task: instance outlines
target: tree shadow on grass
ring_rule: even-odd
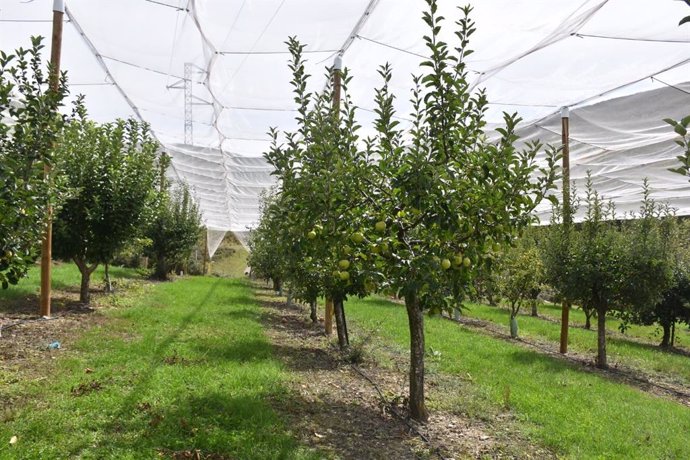
[[[108,453],[112,455],[136,454],[148,458],[157,454],[164,458],[262,459],[269,458],[290,459],[294,458],[395,459],[416,458],[404,443],[409,437],[400,422],[383,415],[379,409],[335,400],[326,396],[314,401],[286,391],[281,387],[273,387],[269,390],[241,395],[219,392],[183,395],[164,407],[160,407],[154,402],[143,401],[111,427],[111,435],[104,439],[90,454]],[[188,452],[195,453],[188,457],[181,456]]]
[[[40,310],[39,306],[40,298],[36,293],[15,298],[4,299],[0,299],[0,315],[17,316],[32,318],[38,318]],[[58,295],[51,298],[51,314],[56,315],[64,313],[87,313],[93,311],[85,307],[77,300],[71,297]]]
[[[329,362],[318,358],[325,353],[321,349],[309,346],[297,347],[286,345],[270,344],[263,340],[250,340],[219,345],[218,342],[208,343],[200,342],[194,345],[195,351],[204,357],[205,361],[212,362],[228,362],[246,363],[278,359],[284,364],[287,369],[297,372],[319,370],[328,370],[337,368],[338,364]]]
[[[559,373],[571,370],[580,370],[578,367],[565,361],[550,357],[533,351],[521,349],[513,350],[509,355],[510,359],[521,365],[542,368],[539,370],[547,371],[553,373]]]

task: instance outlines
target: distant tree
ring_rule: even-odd
[[[166,280],[173,269],[183,264],[191,255],[201,235],[201,216],[198,205],[194,202],[188,184],[180,183],[169,185],[163,181],[162,190],[159,196],[155,218],[146,231],[146,236],[152,243],[145,249],[146,253],[155,262],[154,278]]]
[[[65,162],[65,176],[68,184],[74,191],[57,215],[53,240],[54,252],[57,256],[73,260],[81,273],[80,301],[87,304],[90,300],[90,276],[100,263],[109,264],[117,252],[142,234],[144,225],[151,216],[151,208],[155,198],[157,170],[156,165],[156,153],[159,145],[153,138],[147,126],[131,119],[100,125],[88,120],[82,106],[77,111],[79,115],[66,126],[59,147]]]
[[[251,230],[248,243],[249,251],[247,262],[252,268],[252,273],[257,277],[272,281],[274,292],[282,293],[283,283],[287,276],[288,255],[284,245],[285,239],[281,233],[283,223],[279,200],[280,196],[271,193],[262,195],[261,206],[261,217],[257,226]]]
[[[13,54],[0,53],[0,285],[4,290],[11,284],[16,284],[39,255],[39,247],[45,231],[49,207],[57,208],[65,196],[66,188],[60,176],[59,157],[53,147],[63,125],[65,119],[58,112],[67,94],[66,77],[64,73],[60,76],[57,91],[48,90],[49,74],[41,58],[43,47],[41,37],[32,37],[30,49],[17,49]],[[52,172],[49,176],[45,175],[46,167],[50,167]]]
[[[651,198],[646,182],[644,186],[644,201],[639,213],[631,215],[632,220],[624,225],[617,221],[613,204],[605,202],[593,188],[591,178],[588,174],[586,194],[586,213],[584,222],[569,230],[558,224],[560,211],[556,209],[551,232],[547,242],[545,263],[548,279],[560,293],[585,309],[595,311],[597,316],[597,367],[608,368],[606,349],[606,316],[610,313],[625,315],[634,310],[657,303],[671,282],[671,266],[668,262],[668,252],[664,246],[664,239],[659,220],[665,208],[656,204]]]
[[[541,289],[544,276],[544,270],[540,254],[531,238],[524,237],[517,240],[516,245],[505,252],[501,257],[498,280],[499,291],[501,295],[507,302],[511,310],[510,321],[511,338],[518,338],[518,329],[517,316],[523,304],[532,302],[536,302],[536,297]]]
[[[659,266],[666,267],[671,272],[670,279],[668,275],[660,280],[651,280],[655,283],[661,283],[667,287],[656,302],[635,305],[621,314],[622,323],[620,329],[625,330],[629,324],[651,325],[657,323],[662,329],[663,333],[660,347],[665,348],[672,347],[675,339],[675,324],[680,323],[690,324],[690,260],[688,250],[688,229],[687,222],[680,222],[675,218],[668,216],[661,216],[661,220],[652,223],[658,227],[658,241],[652,240],[651,246],[656,255],[655,263]],[[633,231],[639,232],[642,225],[638,223]],[[632,285],[638,281],[634,279]]]

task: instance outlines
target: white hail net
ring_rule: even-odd
[[[312,75],[310,91],[324,88],[326,68],[340,52],[354,79],[348,90],[358,109],[363,137],[371,133],[373,91],[380,83],[376,67],[388,61],[395,71],[392,86],[397,93],[396,106],[403,126],[410,112],[409,89],[425,50],[421,37],[428,31],[421,19],[423,0],[68,0],[63,43],[63,69],[68,71],[73,94],[84,93],[91,116],[100,122],[133,115],[147,121],[173,160],[174,175],[189,182],[202,211],[205,224],[216,236],[228,231],[245,234],[259,217],[259,193],[274,183],[262,154],[268,148],[268,127],[292,131],[296,126],[285,39],[295,35],[306,45],[307,71]],[[485,88],[491,103],[487,121],[500,123],[503,111],[518,112],[524,120],[521,135],[556,145],[560,143],[560,106],[571,108],[571,175],[581,193],[587,169],[592,171],[595,187],[623,213],[639,207],[643,177],[649,178],[654,198],[668,201],[682,215],[690,214],[690,184],[685,177],[668,172],[680,150],[674,143],[675,134],[661,119],[690,115],[690,26],[678,27],[679,20],[690,12],[684,2],[676,0],[476,0],[472,17],[478,22],[468,63],[475,88]],[[9,51],[28,44],[30,35],[50,36],[52,1],[0,0],[0,50]],[[458,2],[440,1],[440,11],[447,19],[446,37],[451,43]],[[548,205],[538,211],[542,219],[549,215]]]

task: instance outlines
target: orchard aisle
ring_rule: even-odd
[[[141,280],[138,285],[113,296],[97,296],[85,328],[55,329],[63,345],[59,350],[48,351],[43,347],[37,352],[55,359],[38,360],[33,357],[0,372],[0,401],[13,401],[10,405],[0,404],[0,459],[41,459],[64,458],[133,459],[144,458],[201,459],[262,458],[309,459],[324,458],[321,452],[301,446],[286,421],[271,407],[275,404],[290,405],[287,384],[291,377],[274,355],[260,322],[259,306],[246,281],[209,277],[185,277],[172,282],[152,283]],[[22,328],[14,328],[15,337],[5,336],[0,340],[21,342]],[[4,312],[10,291],[0,297],[0,313]]]
[[[300,443],[329,452],[338,458],[352,459],[481,458],[556,458],[551,452],[534,445],[516,429],[515,422],[507,418],[488,422],[480,417],[467,417],[456,411],[434,410],[427,427],[414,426],[418,434],[402,419],[393,415],[371,382],[356,371],[351,362],[360,361],[356,367],[374,382],[397,413],[405,416],[406,406],[408,357],[397,348],[374,344],[379,338],[351,323],[352,351],[344,355],[338,352],[335,338],[327,339],[323,332],[322,309],[319,310],[320,322],[311,324],[308,308],[297,304],[287,305],[284,298],[277,297],[269,290],[257,286],[256,294],[262,306],[263,321],[275,355],[292,374],[291,396],[276,406],[276,410],[290,420],[291,427],[297,431]],[[438,396],[453,399],[452,384],[442,375],[429,375],[431,386]]]

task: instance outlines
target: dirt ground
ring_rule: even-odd
[[[292,383],[293,398],[288,398],[289,403],[277,403],[276,409],[287,417],[303,443],[329,453],[333,458],[354,459],[405,459],[430,458],[453,459],[480,458],[555,458],[554,454],[516,435],[511,426],[510,415],[488,422],[469,418],[460,414],[434,410],[428,425],[418,426],[407,419],[405,411],[405,396],[407,392],[407,359],[394,351],[376,359],[392,360],[386,367],[380,366],[365,354],[363,362],[353,366],[335,347],[333,340],[324,336],[322,320],[314,325],[308,318],[308,308],[295,304],[289,306],[273,297],[268,290],[259,290],[267,333],[273,344],[276,354],[297,377]],[[430,375],[427,380],[428,392],[438,399],[444,397],[443,392],[458,391],[437,375]]]

